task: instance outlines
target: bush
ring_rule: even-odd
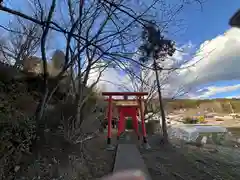
[[[185,117],[183,123],[186,124],[195,124],[199,121],[198,120],[190,117],[186,117],[186,119]]]
[[[0,172],[0,179],[3,179],[9,177],[13,177],[14,174],[9,174],[14,172],[13,170],[15,166],[19,164],[22,157],[25,153],[29,153],[31,148],[32,143],[36,136],[35,130],[36,130],[35,122],[33,119],[29,118],[14,118],[10,120],[3,115],[0,115],[0,165],[1,163]]]
[[[201,123],[205,123],[205,119],[204,116],[201,116],[197,118],[187,117],[184,119],[184,124],[194,124]]]
[[[198,119],[198,122],[201,123],[205,123],[205,119],[204,116],[200,116]]]

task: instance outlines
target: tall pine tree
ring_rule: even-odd
[[[143,28],[142,37],[143,44],[139,48],[142,54],[141,58],[140,59],[141,63],[145,63],[152,60],[153,62],[153,68],[155,72],[158,95],[162,120],[162,122],[163,142],[166,143],[168,142],[168,138],[166,122],[166,118],[164,109],[163,104],[161,88],[159,76],[158,72],[162,70],[161,64],[160,62],[165,60],[167,56],[173,56],[174,53],[176,49],[175,48],[175,43],[172,41],[165,38],[162,34],[159,29],[154,22],[147,22]]]

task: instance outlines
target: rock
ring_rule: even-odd
[[[201,140],[201,144],[203,145],[207,143],[207,138],[208,140],[207,136],[204,136]]]
[[[15,166],[14,171],[17,172],[19,171],[20,167],[21,166]]]
[[[53,55],[52,58],[53,67],[56,69],[60,69],[64,66],[65,60],[65,56],[64,52],[63,52],[60,50],[56,50]]]
[[[208,152],[213,153],[217,153],[219,151],[215,148],[211,148],[213,149],[209,149]]]
[[[240,138],[237,138],[237,143],[240,144]]]
[[[50,132],[50,129],[45,129],[44,132]]]

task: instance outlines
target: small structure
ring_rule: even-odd
[[[227,130],[225,127],[217,126],[199,125],[201,124],[195,125],[189,124],[185,124],[183,125],[175,125],[171,127],[168,131],[170,139],[171,138],[175,138],[183,140],[188,142],[192,142],[199,143],[200,140],[202,142],[200,143],[206,142],[207,139],[211,139],[214,143],[218,144],[220,141],[224,139],[227,132]]]
[[[132,120],[133,126],[138,137],[140,140],[140,136],[138,128],[138,120],[137,116],[139,112],[141,121],[143,141],[144,144],[147,144],[146,133],[144,118],[144,96],[149,94],[146,92],[103,92],[102,95],[104,96],[108,96],[108,98],[104,100],[108,101],[108,116],[107,114],[108,122],[108,133],[107,144],[111,146],[111,132],[112,116],[113,104],[114,102],[117,109],[118,109],[119,115],[118,129],[117,138],[119,139],[120,135],[125,131],[125,118],[128,117],[132,117]],[[113,96],[116,96],[121,97],[122,95],[122,99],[113,99]],[[135,99],[128,99],[129,96],[135,96]]]

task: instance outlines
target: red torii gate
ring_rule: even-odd
[[[132,117],[133,125],[133,126],[138,137],[139,140],[141,138],[140,137],[138,129],[138,122],[137,117],[138,111],[140,108],[140,113],[142,129],[143,143],[147,143],[144,116],[144,96],[149,94],[146,92],[103,92],[102,95],[104,96],[108,96],[108,98],[104,100],[108,101],[108,115],[107,113],[108,125],[107,144],[110,145],[111,143],[111,139],[112,117],[113,101],[129,101],[133,101],[137,102],[137,104],[127,105],[121,104],[117,104],[116,106],[118,109],[119,113],[119,117],[118,132],[117,137],[118,139],[120,135],[125,129],[125,117],[129,116]],[[113,96],[122,96],[123,98],[122,100],[120,99],[113,99]],[[137,98],[135,99],[128,99],[128,96],[134,96]]]

